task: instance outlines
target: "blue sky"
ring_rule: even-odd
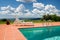
[[[37,10],[38,12],[40,12],[44,10],[41,10],[38,8],[38,6],[35,6],[33,7],[33,5],[36,5],[34,3],[41,3],[37,5],[44,5],[44,7],[48,5],[48,6],[55,6],[55,9],[54,10],[56,9],[56,10],[59,10],[60,11],[60,0],[33,0],[33,1],[32,0],[31,1],[30,0],[27,1],[27,0],[23,0],[22,2],[21,0],[0,0],[0,13],[1,15],[0,15],[0,18],[4,18],[5,17],[5,18],[8,18],[6,16],[8,16],[9,15],[3,14],[3,11],[5,12],[6,10],[3,10],[1,14],[1,7],[5,7],[5,8],[8,7],[9,5],[10,7],[15,8],[14,10],[16,10],[16,9],[18,10],[17,8],[19,7],[19,4],[21,6],[22,3],[22,6],[24,6],[25,8],[24,10],[22,10],[23,8],[21,10],[23,11],[28,10],[27,13],[21,12],[24,13],[23,15],[25,15],[25,14],[30,14],[31,13],[31,14],[34,14],[34,16],[33,15],[32,16],[30,15],[30,16],[26,16],[26,17],[30,17],[31,16],[32,17],[34,18],[34,17],[40,17],[40,15],[37,13],[37,16],[36,13],[34,14],[34,12],[33,11]],[[6,16],[3,16],[3,15],[6,15]],[[9,18],[12,16],[9,16]],[[18,13],[20,13],[20,11]],[[60,13],[59,11],[58,13]],[[22,17],[22,15],[20,17]],[[2,15],[3,17],[1,17]],[[12,12],[10,11],[12,13]],[[41,7],[41,6],[40,7]],[[20,7],[21,8],[21,7]],[[45,9],[45,8],[44,8]],[[9,10],[9,9],[8,9]],[[19,10],[20,10],[20,9]],[[50,10],[49,10],[50,11]],[[55,12],[54,12],[55,13]],[[57,13],[57,12],[56,12]],[[9,13],[8,14],[9,14]],[[25,16],[24,17],[25,17]]]
[[[20,5],[20,4],[24,4],[26,7],[27,8],[31,9],[30,8],[32,9],[32,3],[28,3],[18,2],[15,0],[0,0],[0,6],[4,6],[11,5],[12,7],[16,7]],[[60,9],[60,0],[37,0],[37,2],[44,3],[46,5],[47,4],[51,4],[55,6],[56,6],[56,8]]]

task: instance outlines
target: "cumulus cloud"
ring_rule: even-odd
[[[40,3],[33,3],[33,7],[36,8],[43,9],[44,8],[44,4]]]
[[[26,10],[26,13],[24,15],[25,17],[32,18],[38,18],[41,17],[37,14],[36,14],[29,10]]]
[[[38,15],[33,14],[30,10],[26,9],[24,5],[22,4],[21,3],[18,7],[14,8],[10,6],[1,7],[1,9],[0,14],[4,15],[8,15],[6,16],[10,15],[10,17],[15,17],[15,16],[27,18],[31,18],[36,16]],[[15,10],[12,10],[13,9]]]
[[[28,10],[27,9],[25,14],[23,14],[27,17],[30,17],[34,15]]]
[[[9,6],[3,7],[1,7],[0,14],[8,14],[14,11],[16,9],[12,7],[8,5]]]
[[[34,13],[36,13],[43,16],[43,15],[48,14],[53,15],[54,14],[58,14],[59,12],[59,10],[54,6],[50,4],[51,5],[45,5],[42,3],[33,3],[33,8],[35,8],[31,11]]]
[[[40,10],[36,9],[32,9],[34,10],[31,12],[36,13],[40,13]]]
[[[21,4],[16,8],[15,12],[21,12],[25,10],[25,6],[22,4]]]
[[[4,11],[1,11],[0,14],[7,14],[11,12],[8,10]]]
[[[17,0],[15,1],[22,2],[36,2],[36,0]]]
[[[42,3],[33,3],[33,10],[26,9],[24,5],[22,4],[21,4],[17,7],[16,8],[12,7],[9,5],[4,7],[0,7],[0,14],[3,15],[10,15],[10,17],[16,17],[13,15],[17,15],[18,17],[31,18],[37,18],[41,17],[46,14],[51,14],[49,15],[55,14],[60,15],[59,12],[60,14],[60,10],[58,10],[55,6],[50,4],[51,5],[45,5]]]
[[[55,6],[51,5],[46,5],[45,8],[45,10],[55,9]]]
[[[14,10],[16,8],[14,8],[9,5],[5,7],[1,7],[2,12],[3,11],[8,10]]]
[[[44,10],[34,9],[31,11],[37,16],[40,18],[44,15],[45,11]]]
[[[45,7],[45,11],[49,12],[49,14],[55,14],[59,13],[59,11],[55,6],[51,5],[46,5]]]

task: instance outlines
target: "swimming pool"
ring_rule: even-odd
[[[19,31],[21,31],[23,35],[28,39],[26,40],[60,40],[60,26],[52,26],[50,27],[44,27],[40,28],[42,27],[34,28],[19,28]]]

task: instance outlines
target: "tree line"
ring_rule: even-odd
[[[48,15],[44,15],[42,19],[48,21],[46,20],[56,21],[60,21],[60,16],[55,15],[57,14],[52,15],[46,14]]]

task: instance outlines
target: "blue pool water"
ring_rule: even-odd
[[[45,27],[39,28],[41,27],[35,28],[22,28],[18,30],[21,31],[23,35],[28,39],[26,40],[60,40],[60,26],[53,26],[49,27]]]

